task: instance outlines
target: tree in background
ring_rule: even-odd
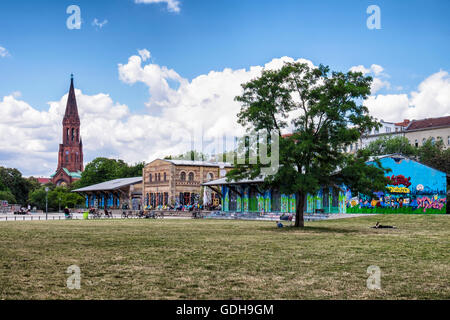
[[[172,156],[172,155],[164,157],[164,159],[169,160],[180,160],[201,161],[205,161],[209,160],[209,155],[195,150],[191,150],[177,156]]]
[[[129,165],[122,160],[111,159],[100,157],[87,164],[80,180],[76,181],[72,184],[71,189],[75,189],[116,179],[142,176],[142,171],[144,166],[144,162],[141,162],[134,165]]]
[[[242,85],[244,93],[236,98],[242,105],[237,121],[249,130],[264,132],[269,136],[274,132],[281,136],[281,130],[288,127],[288,117],[292,117],[293,135],[280,138],[278,171],[274,174],[265,177],[265,187],[277,188],[284,194],[296,194],[297,203],[295,227],[304,227],[303,210],[307,193],[314,193],[321,187],[344,183],[354,191],[369,194],[375,189],[384,190],[387,182],[382,169],[365,164],[369,157],[368,153],[359,152],[355,155],[344,153],[345,148],[358,140],[361,134],[379,126],[375,119],[370,116],[367,108],[359,103],[367,98],[370,94],[371,77],[365,77],[360,73],[330,72],[329,68],[324,66],[312,68],[302,63],[287,63],[279,70],[264,70],[260,77]],[[227,175],[229,179],[253,178],[261,174],[262,164],[236,163],[234,169]],[[360,181],[370,182],[365,184]]]
[[[10,168],[0,167],[0,187],[4,193],[2,197],[10,197],[10,203],[15,203],[23,205],[27,204],[28,195],[29,191],[33,188],[34,184],[22,177],[22,175],[20,171],[14,168]],[[0,199],[1,200],[8,200],[6,199]],[[11,195],[13,196],[11,199]]]
[[[417,148],[411,145],[409,141],[406,137],[394,137],[392,138],[384,137],[371,142],[366,148],[372,156],[393,154],[396,153],[402,154],[406,156],[417,156]]]
[[[36,206],[38,209],[45,210],[46,206],[46,193],[45,188],[48,187],[49,188],[48,197],[48,206],[49,210],[54,211],[64,208],[64,207],[75,208],[80,205],[82,205],[85,201],[83,197],[76,193],[71,192],[71,189],[61,186],[56,187],[52,184],[48,184],[40,187],[40,188],[30,192],[29,198],[29,202],[32,206]]]
[[[450,175],[450,148],[445,149],[444,144],[442,140],[438,140],[434,143],[430,137],[418,150],[418,155],[419,161],[427,165],[436,169],[444,172]]]

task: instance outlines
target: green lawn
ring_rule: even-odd
[[[306,230],[290,228],[277,229],[274,222],[206,220],[129,220],[0,222],[0,299],[450,299],[450,216],[430,215],[382,215],[377,216],[306,223]],[[77,265],[82,269],[81,290],[66,289],[66,268],[71,265]],[[371,265],[378,265],[382,270],[381,290],[373,291],[366,288],[367,268]],[[400,229],[370,229],[378,219],[383,224],[397,225]]]

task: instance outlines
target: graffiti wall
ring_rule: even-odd
[[[356,202],[355,198],[347,199],[347,212],[352,213],[358,212],[363,213],[435,213],[439,214],[446,213],[446,195],[447,191],[446,178],[446,174],[410,159],[388,157],[380,160],[383,167],[388,168],[392,170],[387,177],[389,182],[386,192],[375,192],[372,196],[360,195]]]

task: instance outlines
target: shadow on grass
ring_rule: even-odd
[[[260,230],[264,231],[282,233],[289,233],[293,232],[304,233],[336,233],[341,234],[358,233],[362,230],[356,229],[350,229],[338,228],[330,226],[331,227],[315,226],[306,226],[303,228],[297,228],[293,226],[285,226],[282,228],[278,228],[274,226],[270,227],[261,227]]]

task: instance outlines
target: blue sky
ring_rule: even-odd
[[[142,109],[149,96],[143,85],[129,86],[118,80],[117,64],[126,62],[129,56],[142,48],[150,49],[154,63],[172,68],[190,80],[200,74],[229,67],[234,69],[263,64],[275,57],[287,56],[307,58],[316,64],[324,63],[338,70],[346,70],[353,65],[379,64],[389,73],[391,83],[406,90],[415,88],[426,76],[442,69],[449,70],[450,28],[448,21],[450,1],[357,1],[312,1],[224,0],[202,1],[181,0],[179,13],[169,12],[165,4],[135,4],[133,0],[61,1],[23,1],[1,0],[0,5],[0,45],[9,51],[10,57],[0,60],[0,97],[19,90],[23,98],[37,108],[46,108],[47,101],[57,99],[67,90],[69,74],[74,72],[79,87],[88,93],[107,92],[116,100],[126,104],[133,110]],[[377,4],[381,10],[382,30],[369,30],[366,26],[366,8],[371,4]],[[83,22],[81,30],[68,30],[66,9],[71,3],[80,6]],[[95,18],[109,22],[101,28],[91,26]]]
[[[144,3],[134,0],[1,0],[0,5],[0,165],[19,168],[25,175],[50,175],[56,167],[62,116],[71,73],[75,73],[75,83],[81,119],[86,163],[98,156],[117,157],[129,162],[148,161],[170,154],[178,154],[190,148],[191,142],[182,143],[182,138],[193,134],[189,132],[201,126],[209,138],[239,133],[235,119],[240,107],[233,99],[240,91],[240,84],[258,75],[263,67],[275,67],[286,61],[302,59],[315,65],[322,63],[330,66],[332,70],[347,71],[353,67],[375,77],[371,96],[366,103],[374,116],[389,121],[450,115],[450,25],[449,20],[450,0],[392,0],[388,1],[342,0],[159,0],[140,0]],[[66,11],[71,4],[81,8],[82,25],[80,30],[69,30],[65,23],[70,16]],[[368,30],[366,22],[369,16],[366,12],[369,5],[377,5],[381,11],[381,30]],[[94,21],[104,24],[100,28]]]

